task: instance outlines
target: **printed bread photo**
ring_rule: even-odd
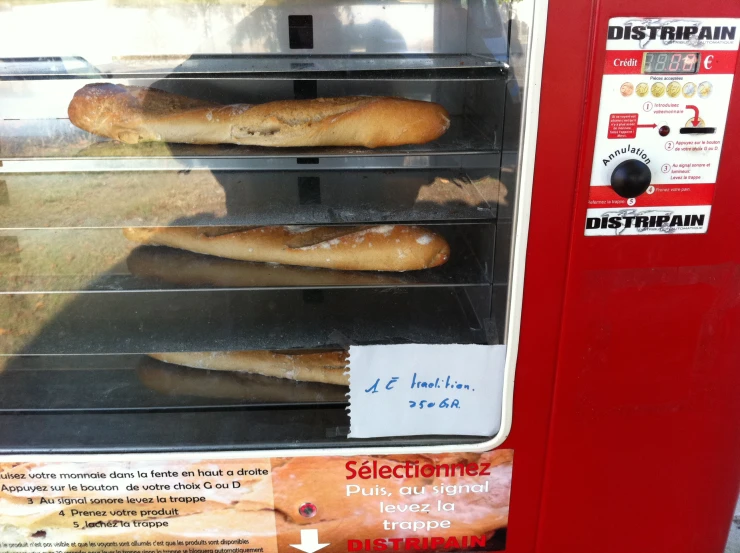
[[[229,485],[236,478],[211,477],[210,482],[224,486],[216,492],[203,489],[203,479],[197,476],[199,470],[212,471],[218,468],[210,461],[164,460],[137,463],[138,470],[158,472],[191,470],[195,477],[163,478],[109,478],[112,472],[134,474],[130,462],[118,462],[102,459],[86,463],[64,462],[14,463],[0,464],[0,481],[13,484],[0,491],[0,543],[15,544],[19,551],[37,552],[48,551],[111,553],[118,550],[145,551],[139,548],[122,547],[118,544],[136,540],[148,542],[150,551],[171,551],[173,547],[154,547],[152,540],[172,541],[178,539],[184,542],[206,539],[240,540],[246,537],[267,546],[274,542],[275,526],[270,478],[262,476],[239,476],[240,487],[234,489]],[[158,495],[196,496],[204,501],[159,503],[153,499]],[[49,490],[48,483],[59,484],[67,480],[65,474],[77,475],[74,490],[66,485],[58,486],[56,491]],[[142,484],[168,483],[170,493],[148,491]],[[54,480],[32,480],[29,475],[36,472],[59,475]],[[267,475],[270,471],[270,460],[253,460],[249,465],[262,467]],[[174,485],[179,483],[196,491],[172,492]],[[225,461],[218,466],[238,469],[243,463]],[[231,546],[232,550],[248,549],[249,544]],[[266,547],[263,553],[277,553],[275,547]],[[94,516],[75,516],[74,509]],[[104,479],[84,476],[106,474]],[[120,497],[123,503],[111,503]],[[136,488],[126,486],[136,481]]]
[[[171,227],[127,228],[123,231],[126,238],[140,244],[166,246],[230,259],[355,271],[388,271],[399,272],[425,269],[442,265],[448,260],[450,252],[449,246],[444,237],[420,227],[400,225],[382,225],[354,227],[313,227],[291,226],[249,227]]]
[[[160,142],[202,144],[230,144],[278,147],[334,146],[361,146],[371,148],[427,143],[440,137],[449,127],[450,119],[445,109],[436,103],[389,97],[367,97],[363,96],[277,101],[254,105],[246,104],[224,105],[190,98],[156,89],[107,83],[94,83],[85,86],[76,92],[68,108],[70,123],[88,132],[130,144],[145,142]]]
[[[239,551],[270,553],[290,553],[292,544],[301,543],[301,530],[317,530],[325,553],[347,553],[349,540],[361,541],[385,536],[401,539],[433,536],[443,538],[442,545],[427,547],[429,551],[466,550],[447,546],[448,538],[468,536],[486,540],[485,551],[502,550],[495,542],[498,533],[508,526],[513,450],[496,450],[480,454],[405,455],[334,457],[255,458],[226,460],[157,458],[146,460],[93,460],[83,463],[70,461],[0,464],[0,481],[8,483],[0,493],[0,542],[18,544],[13,550],[34,551],[94,552],[132,551],[133,540],[148,542],[147,551],[172,551],[171,541],[183,541],[184,550],[203,550],[201,540],[218,550]],[[395,478],[380,480],[347,480],[347,461],[359,466],[377,463],[394,469],[410,463],[440,465],[475,464],[483,474]],[[401,524],[436,528],[428,533],[398,528],[391,533],[382,531],[385,524]],[[438,501],[454,504],[454,512],[435,509],[410,509],[411,504],[435,506]],[[363,495],[359,489],[375,487],[386,489],[388,495]],[[313,517],[302,516],[301,509],[307,503],[314,505]],[[60,484],[71,481],[63,475],[75,474],[76,490]],[[56,480],[29,478],[30,474],[60,475]],[[194,502],[173,502],[170,496],[199,498]],[[379,512],[381,502],[398,506],[393,511]],[[169,491],[150,491],[153,484],[169,485]],[[92,476],[116,472],[119,477],[99,479]],[[73,516],[72,509],[100,514]],[[454,522],[446,528],[440,524],[446,518]],[[402,493],[402,487],[414,490],[414,494]],[[113,503],[119,498],[126,498],[124,505]],[[154,501],[155,496],[163,496],[167,502]],[[178,477],[150,477],[167,473]],[[50,481],[57,489],[44,490]],[[43,543],[63,544],[44,548]],[[210,481],[210,488],[204,488],[204,481]],[[82,490],[81,483],[93,489]]]
[[[499,530],[507,527],[508,522],[513,450],[495,450],[481,454],[454,454],[405,456],[352,457],[307,457],[273,460],[273,487],[275,510],[282,515],[276,518],[279,551],[288,552],[298,529],[317,529],[322,542],[331,544],[321,551],[328,553],[347,553],[349,539],[360,540],[385,537],[404,538],[467,536],[483,537],[489,542]],[[348,480],[347,461],[355,461],[355,467],[376,463],[393,468],[409,460],[421,464],[443,464],[476,463],[480,468],[487,464],[484,476],[461,475],[364,480],[360,479]],[[421,532],[399,527],[401,521],[408,523],[428,523],[433,530]],[[316,514],[310,518],[302,517],[298,508],[307,500],[316,506]],[[376,486],[386,491],[387,495],[362,496],[360,488],[376,490]],[[437,501],[455,504],[454,513],[437,510]],[[454,495],[440,495],[440,486],[454,487],[461,492]],[[413,512],[409,508],[412,504],[429,505],[429,509]],[[454,521],[449,529],[433,525],[446,519]],[[380,512],[380,502],[396,507],[393,511]],[[420,493],[401,493],[402,486]],[[383,527],[394,523],[396,527],[391,532]],[[452,550],[465,551],[467,547],[451,547]],[[387,543],[388,552],[393,549],[393,544]],[[478,493],[472,492],[472,486],[477,486]],[[438,546],[429,549],[446,549]],[[490,551],[498,547],[485,548]]]

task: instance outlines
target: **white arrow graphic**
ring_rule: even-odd
[[[306,553],[313,553],[329,545],[328,543],[318,543],[318,530],[314,529],[310,529],[306,530],[301,530],[301,544],[291,544],[289,545]]]

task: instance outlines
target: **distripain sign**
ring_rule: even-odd
[[[641,215],[617,216],[587,217],[587,229],[628,229],[632,228],[637,229],[653,229],[658,228],[662,229],[681,228],[703,227],[706,219],[706,214],[669,215]]]
[[[409,551],[464,550],[485,547],[487,540],[485,535],[481,536],[441,537],[401,538],[350,539],[347,543],[347,551]]]

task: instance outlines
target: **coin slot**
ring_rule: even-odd
[[[679,134],[713,134],[716,132],[716,128],[710,127],[684,127],[679,130]]]
[[[299,205],[320,205],[321,203],[320,177],[298,177],[298,189]]]
[[[313,49],[314,45],[313,38],[313,19],[311,15],[292,15],[288,16],[289,36],[289,45],[290,49]]]
[[[307,158],[296,158],[297,165],[298,164],[319,164],[319,158],[311,158],[305,157]]]

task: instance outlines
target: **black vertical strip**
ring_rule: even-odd
[[[313,99],[317,98],[317,80],[297,80],[293,82],[294,98],[298,100],[309,99]]]
[[[321,205],[321,200],[320,177],[298,177],[298,189],[299,205]]]
[[[289,45],[290,49],[313,49],[314,45],[313,34],[313,19],[311,15],[288,15],[289,37]]]

